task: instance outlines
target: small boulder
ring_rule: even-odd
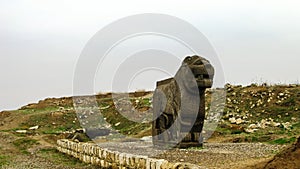
[[[38,124],[37,126],[33,126],[28,129],[30,130],[37,130],[39,128]]]
[[[27,130],[17,130],[14,132],[22,134],[26,134],[27,132]]]
[[[245,121],[240,118],[239,117],[236,121],[236,124],[238,124],[245,123],[243,122]]]
[[[235,124],[236,122],[236,121],[235,117],[231,117],[233,118],[229,118],[230,123]]]

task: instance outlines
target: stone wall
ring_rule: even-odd
[[[69,140],[65,139],[57,140],[57,149],[61,152],[72,156],[84,162],[99,166],[101,168],[123,169],[127,168],[132,169],[194,169],[199,168],[198,166],[186,163],[171,163],[166,160],[162,159],[158,159],[150,158],[146,156],[142,156],[111,151],[107,149],[102,148],[92,143],[88,143],[76,142]]]

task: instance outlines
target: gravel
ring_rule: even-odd
[[[196,164],[205,168],[243,168],[247,165],[254,164],[262,160],[271,158],[277,153],[285,147],[281,145],[275,145],[259,143],[205,143],[203,148],[176,149],[163,150],[153,147],[151,142],[134,141],[132,142],[113,142],[99,143],[99,146],[106,148],[110,150],[125,153],[147,156],[160,159],[165,159],[171,162],[185,162],[189,163]]]

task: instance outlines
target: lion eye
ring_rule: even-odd
[[[204,63],[200,60],[198,60],[193,64],[198,65],[202,65]]]

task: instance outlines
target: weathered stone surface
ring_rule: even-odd
[[[191,164],[185,163],[171,163],[166,160],[162,159],[148,158],[150,157],[144,156],[136,155],[107,150],[102,148],[95,144],[91,143],[79,143],[69,140],[65,139],[57,140],[57,150],[61,152],[72,156],[86,163],[89,163],[100,166],[100,168],[107,168],[120,169],[124,168],[141,169],[160,169],[183,168],[187,169],[192,168],[197,168],[196,166]]]
[[[166,146],[190,147],[191,146],[199,146],[203,143],[199,143],[200,134],[202,131],[205,115],[205,89],[212,86],[214,73],[214,69],[207,59],[197,56],[189,56],[184,59],[174,78],[172,78],[157,82],[157,86],[153,98],[153,110],[154,116],[152,127],[153,143],[157,146],[161,145]]]

